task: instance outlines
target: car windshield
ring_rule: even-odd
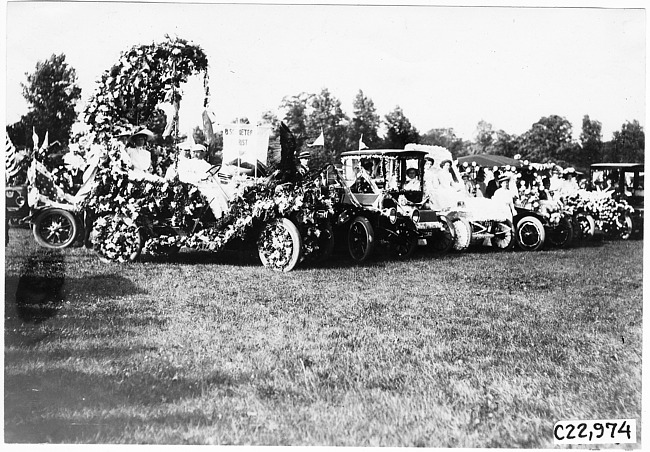
[[[363,194],[369,194],[380,193],[378,182],[384,182],[379,176],[381,175],[381,163],[379,159],[361,158],[356,156],[347,158],[343,160],[343,178],[345,183],[352,193]]]

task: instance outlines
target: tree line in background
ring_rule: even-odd
[[[455,157],[483,153],[513,157],[518,153],[524,159],[540,163],[552,162],[584,169],[594,162],[644,162],[644,131],[637,120],[624,123],[610,141],[602,141],[602,124],[587,115],[583,117],[579,141],[572,139],[572,123],[557,114],[543,117],[521,135],[514,135],[501,130],[493,130],[492,125],[484,120],[479,122],[473,140],[463,140],[455,135],[453,128],[433,128],[422,134],[415,128],[399,106],[381,118],[372,100],[360,89],[354,100],[351,118],[346,114],[337,98],[326,87],[316,94],[304,93],[283,97],[279,110],[285,115],[280,118],[271,111],[264,113],[257,123],[271,125],[273,130],[270,148],[270,164],[279,161],[279,125],[282,120],[295,135],[299,151],[310,149],[312,167],[335,162],[343,151],[358,149],[361,141],[369,148],[402,148],[408,143],[438,145],[449,149]],[[203,72],[207,100],[207,58],[201,48],[181,39],[168,37],[164,43],[134,47],[121,55],[120,61],[102,75],[99,86],[84,111],[84,121],[100,136],[106,139],[117,126],[144,126],[156,133],[160,140],[173,148],[166,126],[169,113],[155,108],[158,102],[171,102],[177,114],[182,84],[189,76]],[[58,141],[64,147],[70,141],[73,125],[78,119],[74,108],[81,97],[81,90],[76,83],[76,73],[61,54],[37,63],[35,72],[27,75],[27,82],[21,85],[30,109],[17,123],[7,126],[7,132],[17,148],[33,149],[32,134],[33,127],[41,138],[48,131],[50,142]],[[194,140],[207,143],[214,160],[219,160],[223,141],[219,133],[212,134],[206,131],[205,124],[194,129]],[[325,139],[325,146],[308,147],[322,132]],[[249,123],[249,118],[235,118],[233,122]]]

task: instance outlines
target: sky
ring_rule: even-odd
[[[543,116],[559,115],[572,122],[574,137],[579,137],[583,115],[602,122],[603,140],[608,140],[627,121],[638,120],[645,128],[646,96],[646,13],[641,2],[563,2],[576,8],[545,7],[551,3],[522,3],[541,7],[477,7],[466,1],[454,7],[365,5],[225,4],[83,2],[10,2],[6,2],[6,124],[15,123],[28,109],[20,86],[39,61],[64,52],[68,64],[75,68],[84,103],[91,96],[102,73],[118,61],[120,53],[136,45],[163,41],[166,34],[186,39],[201,46],[209,58],[210,107],[221,124],[243,116],[255,123],[266,110],[278,112],[283,97],[306,93],[318,93],[324,88],[341,101],[343,110],[352,117],[352,102],[360,89],[369,97],[382,117],[398,106],[421,134],[433,128],[453,128],[459,138],[473,140],[479,120],[512,134],[522,134]],[[181,109],[181,129],[201,124],[202,99],[200,83],[197,78],[186,87]]]

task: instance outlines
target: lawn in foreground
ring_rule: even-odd
[[[298,270],[288,274],[274,273],[236,254],[213,255],[182,253],[173,262],[150,258],[137,264],[103,264],[83,247],[56,252],[37,248],[26,231],[13,230],[6,252],[5,327],[5,442],[222,444],[474,447],[552,447],[552,426],[557,420],[635,418],[640,426],[641,393],[642,242],[600,242],[574,248],[533,253],[477,251],[440,257],[420,254],[408,262],[380,261],[361,267],[345,262]],[[48,309],[32,309],[14,298],[17,286],[36,288],[46,272],[60,289]]]

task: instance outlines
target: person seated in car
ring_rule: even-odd
[[[402,190],[409,191],[419,191],[421,188],[419,177],[419,173],[418,169],[412,167],[407,169],[406,174],[406,179]]]
[[[147,143],[154,139],[154,133],[145,128],[133,133],[128,139],[127,146],[122,153],[122,160],[126,163],[128,170],[129,178],[137,180],[144,179],[142,180],[157,181],[162,180],[162,178],[154,174],[153,175],[152,157],[150,152],[147,148]]]

